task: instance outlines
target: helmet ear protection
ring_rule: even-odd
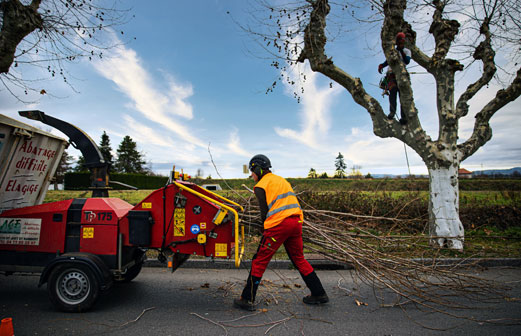
[[[261,166],[257,164],[253,164],[252,167],[251,171],[257,175],[258,176],[262,176],[263,172],[263,170]]]

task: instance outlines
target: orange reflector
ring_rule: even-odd
[[[166,267],[171,268],[173,267],[173,265],[172,261],[168,261],[168,266]]]

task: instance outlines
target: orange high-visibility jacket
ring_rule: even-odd
[[[293,215],[298,215],[302,221],[303,219],[303,213],[291,185],[283,178],[272,173],[268,173],[262,177],[260,181],[256,184],[254,188],[258,187],[264,189],[266,195],[266,199],[268,207],[268,212],[264,224],[264,229],[268,229],[277,225],[287,218]]]

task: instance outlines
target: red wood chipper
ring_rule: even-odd
[[[116,198],[80,198],[5,210],[0,215],[0,271],[7,275],[17,272],[41,273],[39,285],[47,284],[50,299],[58,309],[71,312],[86,311],[94,305],[100,293],[108,290],[114,282],[129,282],[138,275],[143,265],[146,249],[157,249],[161,260],[173,271],[192,255],[235,260],[235,267],[239,266],[244,248],[244,228],[239,223],[238,210],[243,210],[241,206],[217,194],[185,180],[185,175],[174,171],[166,186],[153,192],[135,206]],[[106,182],[101,188],[107,192]]]

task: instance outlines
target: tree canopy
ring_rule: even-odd
[[[95,57],[102,58],[107,50],[117,45],[111,37],[117,27],[128,21],[129,10],[119,8],[117,0],[28,0],[24,1],[16,0],[0,0],[0,84],[14,96],[21,100],[19,94],[20,90],[27,95],[31,91],[43,94],[47,93],[47,85],[40,79],[46,79],[58,77],[70,85],[67,64],[84,58],[91,59]],[[120,35],[125,33],[120,31]]]

